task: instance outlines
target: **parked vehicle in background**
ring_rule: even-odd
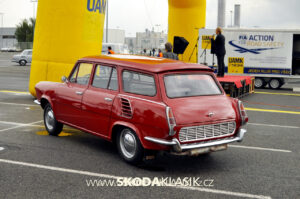
[[[40,82],[35,86],[37,99],[36,103],[40,104],[44,111],[44,120],[45,126],[50,135],[59,135],[62,130],[64,124],[74,127],[116,143],[119,153],[124,160],[130,163],[139,163],[150,150],[151,153],[161,150],[180,155],[195,155],[228,149],[226,144],[242,140],[246,132],[245,125],[249,120],[241,101],[227,96],[212,70],[206,66],[195,64],[190,64],[179,61],[161,58],[115,54],[107,56],[93,56],[80,59],[75,65],[68,78],[62,77],[63,83],[49,82]]]
[[[13,62],[19,63],[20,66],[24,66],[28,63],[31,63],[32,59],[32,49],[27,49],[23,51],[19,54],[13,56],[12,61]]]
[[[263,88],[268,86],[273,89],[278,89],[287,82],[292,79],[300,79],[300,29],[296,30],[280,29],[239,29],[230,28],[222,30],[226,40],[225,46],[226,48],[226,55],[225,59],[226,71],[230,74],[253,76],[255,77],[255,88]],[[206,49],[210,50],[210,44],[209,36],[213,35],[215,30],[209,29],[199,29],[199,63],[207,63],[208,66],[212,67],[217,62],[209,52],[202,54],[202,52]]]
[[[1,47],[1,52],[8,52],[9,48],[7,47],[3,47],[2,49]]]
[[[1,47],[1,52],[16,52],[19,50],[15,47],[3,47],[2,49]]]
[[[129,50],[127,45],[126,44],[116,43],[102,43],[102,53],[100,54],[106,55],[104,54],[108,54],[108,47],[111,46],[112,50],[117,54],[129,54]]]
[[[15,47],[9,47],[8,50],[8,52],[17,52],[19,50]]]

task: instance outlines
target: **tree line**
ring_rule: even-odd
[[[34,33],[34,29],[36,20],[33,18],[28,19],[30,20],[25,19],[20,22],[16,27],[15,35],[18,42],[33,42]]]

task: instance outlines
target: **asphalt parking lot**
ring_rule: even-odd
[[[157,158],[143,165],[136,167],[126,164],[118,155],[114,145],[99,138],[71,128],[66,126],[61,137],[48,136],[43,125],[42,109],[33,103],[33,97],[27,92],[30,66],[21,67],[9,61],[11,54],[0,54],[0,194],[0,198],[259,198],[288,198],[295,199],[300,197],[300,93],[292,92],[289,87],[293,85],[300,85],[300,81],[296,80],[279,90],[257,90],[256,93],[242,98],[249,117],[248,131],[243,142],[230,145],[228,150],[197,157],[180,157],[167,154],[159,154]],[[121,186],[93,186],[87,183],[96,180],[113,180],[120,177],[163,178],[181,179],[187,177],[197,178],[202,186],[192,187],[165,187],[149,186],[141,187]]]

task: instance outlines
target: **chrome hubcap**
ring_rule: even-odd
[[[278,80],[274,80],[274,79],[270,81],[271,88],[278,88],[279,86],[279,81]]]
[[[259,88],[262,87],[263,83],[261,79],[255,79],[255,86]]]
[[[52,109],[48,109],[47,114],[46,112],[45,119],[46,125],[49,130],[52,130],[54,128],[54,124],[55,120],[54,115]]]
[[[120,147],[122,151],[123,154],[128,158],[132,158],[136,153],[136,147],[137,145],[136,140],[134,135],[130,130],[126,129],[125,129],[121,132],[120,139]]]

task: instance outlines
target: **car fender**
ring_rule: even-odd
[[[143,142],[144,139],[143,138],[140,131],[139,130],[134,124],[128,122],[120,121],[117,121],[113,122],[110,128],[110,131],[109,136],[111,140],[112,138],[113,128],[117,125],[125,126],[126,127],[131,128],[134,132],[135,130],[136,134],[138,137],[142,145],[144,145]]]

